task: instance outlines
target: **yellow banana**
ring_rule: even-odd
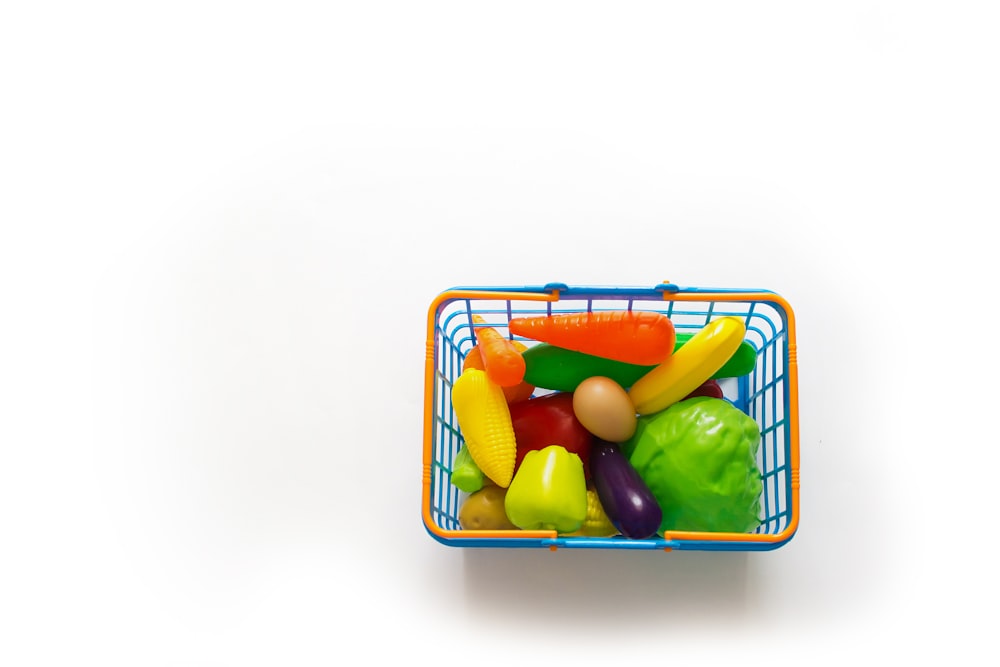
[[[643,415],[660,411],[681,400],[707,380],[723,366],[738,349],[745,336],[746,328],[742,320],[735,317],[727,316],[714,320],[696,334],[662,363],[635,382],[628,393],[638,414]]]
[[[516,458],[516,443],[511,419],[506,398],[501,387],[488,378],[485,371],[469,368],[456,379],[452,388],[452,402],[460,429],[465,439],[469,454],[482,472],[500,487],[507,488],[512,480]]]

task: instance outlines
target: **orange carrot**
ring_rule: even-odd
[[[463,373],[469,369],[484,370],[485,372],[485,366],[478,345],[474,345],[472,349],[467,354],[463,361],[462,370]]]
[[[492,327],[480,327],[475,329],[476,338],[486,372],[490,379],[502,387],[514,387],[523,381],[525,370],[525,362],[520,352],[511,340],[507,339]],[[480,315],[473,315],[473,321],[477,324],[482,324],[486,321]]]
[[[523,381],[516,385],[509,387],[501,387],[509,405],[510,404],[529,399],[537,387],[525,381]],[[470,368],[480,370],[485,370],[485,366],[478,345],[474,345],[463,361],[462,371],[463,373]],[[514,346],[522,353],[526,351],[527,347],[519,341],[513,341]]]
[[[509,404],[515,403],[520,401],[529,399],[537,387],[522,380],[521,382],[514,386],[510,387],[501,387]],[[519,353],[522,353],[528,349],[524,344],[519,341],[512,341]]]
[[[664,362],[673,352],[676,336],[674,327],[669,318],[660,313],[645,311],[604,311],[573,313],[545,316],[514,318],[509,322],[509,329],[513,334],[583,353],[628,363],[642,365],[654,365]]]

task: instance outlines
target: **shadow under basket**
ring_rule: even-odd
[[[486,548],[563,548],[730,551],[760,551],[778,548],[791,540],[799,523],[799,461],[797,372],[794,315],[785,299],[769,290],[681,287],[666,282],[652,287],[583,286],[572,287],[556,282],[542,286],[456,287],[440,293],[431,303],[428,313],[425,373],[422,511],[424,525],[431,537],[448,546]],[[553,531],[488,531],[462,530],[457,517],[465,495],[450,482],[454,459],[464,441],[451,402],[451,386],[462,370],[463,360],[475,344],[474,316],[505,336],[530,346],[538,343],[511,335],[507,325],[512,318],[607,310],[655,311],[669,317],[677,333],[696,332],[718,317],[736,316],[746,324],[745,341],[757,351],[755,366],[748,375],[720,380],[725,399],[754,419],[761,430],[757,461],[762,478],[759,527],[748,533],[723,533],[672,531],[652,538],[562,536]],[[540,388],[534,396],[552,393]]]

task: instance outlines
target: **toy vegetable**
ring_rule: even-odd
[[[706,381],[686,396],[684,400],[700,396],[712,397],[721,399],[724,398],[724,393],[721,387],[717,381],[712,379]]]
[[[580,383],[590,377],[601,376],[610,378],[626,389],[657,366],[632,364],[583,353],[544,343],[521,351],[526,364],[524,380],[534,386],[557,391],[574,391]],[[719,379],[743,376],[753,372],[758,354],[749,342],[743,341],[732,356],[712,375],[712,379]],[[675,354],[696,334],[690,333],[676,333]]]
[[[510,405],[509,410],[516,443],[515,471],[519,468],[526,454],[530,451],[540,450],[549,445],[558,444],[580,457],[587,475],[590,450],[594,437],[580,422],[575,415],[573,393],[556,393],[534,398]]]
[[[663,314],[647,311],[601,311],[545,316],[514,318],[509,321],[509,329],[513,334],[572,350],[623,362],[644,365],[661,363],[673,353],[675,342],[675,331],[672,322]]]
[[[638,414],[642,415],[649,414],[662,410],[682,399],[696,389],[716,372],[736,351],[742,342],[746,330],[743,320],[728,316],[716,319],[698,332],[679,350],[662,363],[634,383],[628,392]]]
[[[604,510],[595,487],[590,483],[587,488],[587,514],[583,524],[575,531],[566,535],[597,537],[611,537],[617,535],[619,531],[613,524]]]
[[[463,503],[459,511],[459,525],[466,530],[516,530],[516,526],[512,524],[506,515],[504,505],[506,490],[494,485],[486,485],[480,490],[470,495]]]
[[[503,392],[509,404],[529,399],[536,388],[527,382],[523,381],[513,386],[502,386]],[[472,368],[486,371],[486,368],[478,345],[474,345],[463,360],[462,372]],[[511,341],[516,350],[523,354],[528,349],[524,344],[519,341]]]
[[[661,524],[662,512],[655,496],[615,443],[599,441],[593,445],[591,460],[593,482],[604,510],[615,527],[627,538],[644,539],[655,535]]]
[[[457,420],[471,456],[480,470],[498,486],[506,488],[510,483],[513,475],[516,452],[516,445],[507,402],[499,385],[488,378],[485,371],[470,369],[456,379],[452,388],[452,402]]]
[[[582,526],[587,516],[587,489],[582,462],[578,456],[557,445],[551,445],[540,450],[532,451],[527,453],[507,491],[505,502],[506,515],[516,527],[528,530],[553,530],[561,534],[572,533]]]
[[[663,513],[659,532],[676,530],[747,533],[759,524],[760,499],[762,488],[761,474],[755,460],[761,438],[757,422],[724,399],[698,397],[679,402],[661,412],[639,418],[636,434],[620,447],[655,497]]]
[[[491,380],[503,387],[513,387],[522,382],[525,370],[525,364],[520,352],[514,345],[512,341],[504,337],[492,327],[476,327],[475,335],[484,365],[484,369]],[[473,315],[473,321],[477,324],[485,324],[485,319],[478,315]]]
[[[626,389],[656,366],[631,364],[584,353],[548,344],[543,343],[527,349],[523,354],[526,366],[525,381],[542,388],[565,392],[573,392],[586,378],[598,376],[610,378]]]
[[[451,480],[452,484],[460,490],[466,493],[473,493],[483,488],[485,481],[485,476],[476,464],[469,452],[467,444],[463,444],[456,454],[452,467]]]

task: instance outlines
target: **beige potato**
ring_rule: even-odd
[[[499,487],[493,484],[489,484],[478,491],[468,496],[462,505],[459,512],[459,523],[463,530],[517,530],[516,526],[511,523],[506,514],[504,503],[507,489]]]

